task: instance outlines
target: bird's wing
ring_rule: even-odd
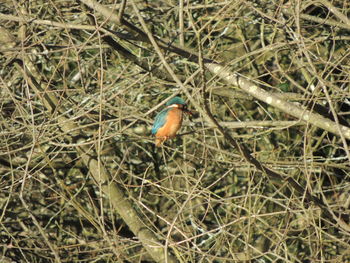
[[[165,109],[156,115],[155,121],[152,128],[152,133],[153,135],[157,133],[158,129],[162,127],[166,122],[166,120],[168,112],[171,109]]]

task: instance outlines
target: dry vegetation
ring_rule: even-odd
[[[349,151],[350,137],[350,65],[350,2],[341,0],[297,1],[239,1],[137,1],[87,0],[15,1],[5,0],[0,3],[0,113],[0,200],[1,262],[291,262],[350,262],[350,155]],[[186,120],[178,137],[165,143],[164,147],[155,149],[150,132],[154,116],[161,110],[168,97],[176,94],[182,96],[197,116]]]

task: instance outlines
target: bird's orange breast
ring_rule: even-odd
[[[181,110],[177,108],[174,108],[169,111],[167,116],[166,121],[163,127],[159,128],[156,134],[156,137],[171,138],[175,136],[177,132],[180,128],[182,124],[182,110]]]

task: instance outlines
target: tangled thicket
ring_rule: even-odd
[[[173,1],[51,0],[16,1],[4,0],[0,5],[0,86],[0,177],[0,212],[1,262],[138,262],[142,261],[175,262],[350,262],[350,152],[350,99],[350,35],[349,2],[337,0],[285,1]],[[176,94],[181,95],[196,114],[190,119],[186,118],[179,136],[155,149],[150,132],[154,116],[163,108],[167,98]]]

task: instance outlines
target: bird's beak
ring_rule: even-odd
[[[183,112],[189,115],[193,116],[193,112],[192,112],[187,109],[186,109],[182,111],[185,111]]]

